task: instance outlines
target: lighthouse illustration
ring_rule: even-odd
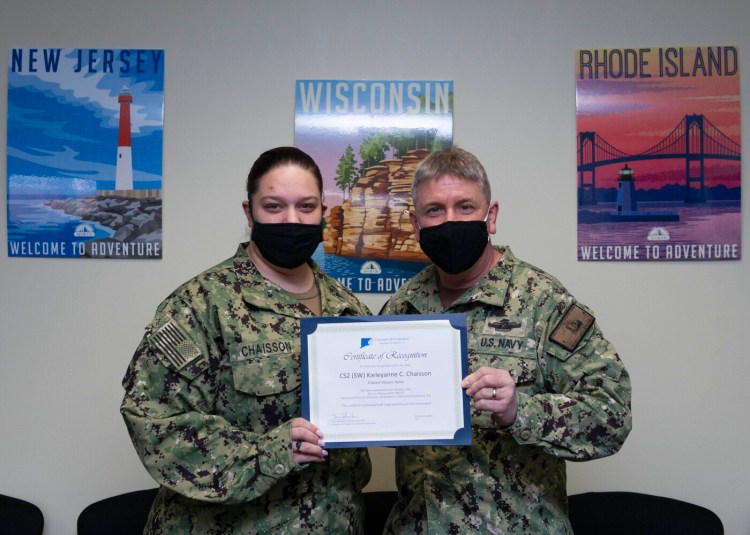
[[[117,156],[116,171],[115,190],[133,190],[133,180],[132,157],[131,136],[130,105],[133,99],[128,87],[124,87],[118,97],[120,109]]]
[[[617,214],[625,213],[630,214],[637,212],[637,201],[635,185],[635,177],[632,170],[627,165],[619,171],[617,198]]]
[[[642,211],[638,210],[636,179],[634,171],[626,164],[619,172],[616,206],[616,210],[599,211],[579,210],[578,215],[578,221],[583,224],[592,223],[627,222],[670,221],[679,221],[679,213],[675,211]]]

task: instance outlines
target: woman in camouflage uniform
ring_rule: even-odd
[[[121,410],[138,455],[160,487],[144,533],[214,534],[287,533],[360,533],[362,529],[362,487],[369,481],[371,465],[365,449],[326,450],[323,433],[301,415],[299,317],[370,314],[354,295],[318,267],[310,258],[322,238],[322,179],[318,166],[306,153],[291,147],[280,147],[263,153],[252,167],[247,180],[248,200],[242,204],[252,230],[251,241],[240,245],[234,256],[183,284],[160,305],[132,359],[122,384],[126,391]]]

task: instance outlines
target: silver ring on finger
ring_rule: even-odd
[[[494,400],[496,399],[496,395],[497,391],[496,388],[493,388],[492,391],[492,399]]]

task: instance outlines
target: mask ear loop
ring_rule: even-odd
[[[248,208],[249,214],[252,219],[253,223],[255,222],[254,213],[253,215],[252,201],[250,197],[248,200]],[[252,225],[251,224],[247,225],[252,229]]]
[[[486,215],[483,221],[485,222],[486,225],[488,219],[489,213],[490,208],[488,206],[488,210]],[[488,231],[488,236],[487,240],[488,244],[491,240],[490,239],[490,235]]]

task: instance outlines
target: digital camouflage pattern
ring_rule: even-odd
[[[298,300],[260,275],[241,245],[233,258],[208,270],[178,288],[160,305],[137,350],[122,382],[126,392],[121,411],[138,454],[148,471],[161,487],[151,511],[145,534],[361,533],[363,509],[361,490],[369,480],[371,467],[366,449],[331,450],[325,462],[301,466],[294,463],[290,440],[291,419],[301,416],[300,317],[313,315]],[[312,263],[320,291],[324,316],[369,315],[369,311],[351,293]]]
[[[399,497],[387,524],[386,533],[457,534],[476,532],[495,534],[572,534],[567,513],[565,461],[585,461],[617,453],[631,429],[631,391],[629,375],[611,343],[604,339],[595,321],[585,330],[585,322],[574,318],[589,318],[590,311],[576,301],[555,278],[532,266],[515,258],[509,248],[497,247],[503,258],[485,277],[444,310],[439,297],[435,266],[427,267],[398,290],[384,306],[382,314],[466,313],[467,319],[469,366],[472,372],[484,365],[509,370],[516,380],[520,411],[514,424],[505,431],[493,421],[488,411],[477,412],[472,402],[472,445],[464,447],[399,447],[396,452],[396,472]],[[553,330],[562,323],[579,341],[572,351],[550,340]],[[578,313],[561,320],[574,305]]]

